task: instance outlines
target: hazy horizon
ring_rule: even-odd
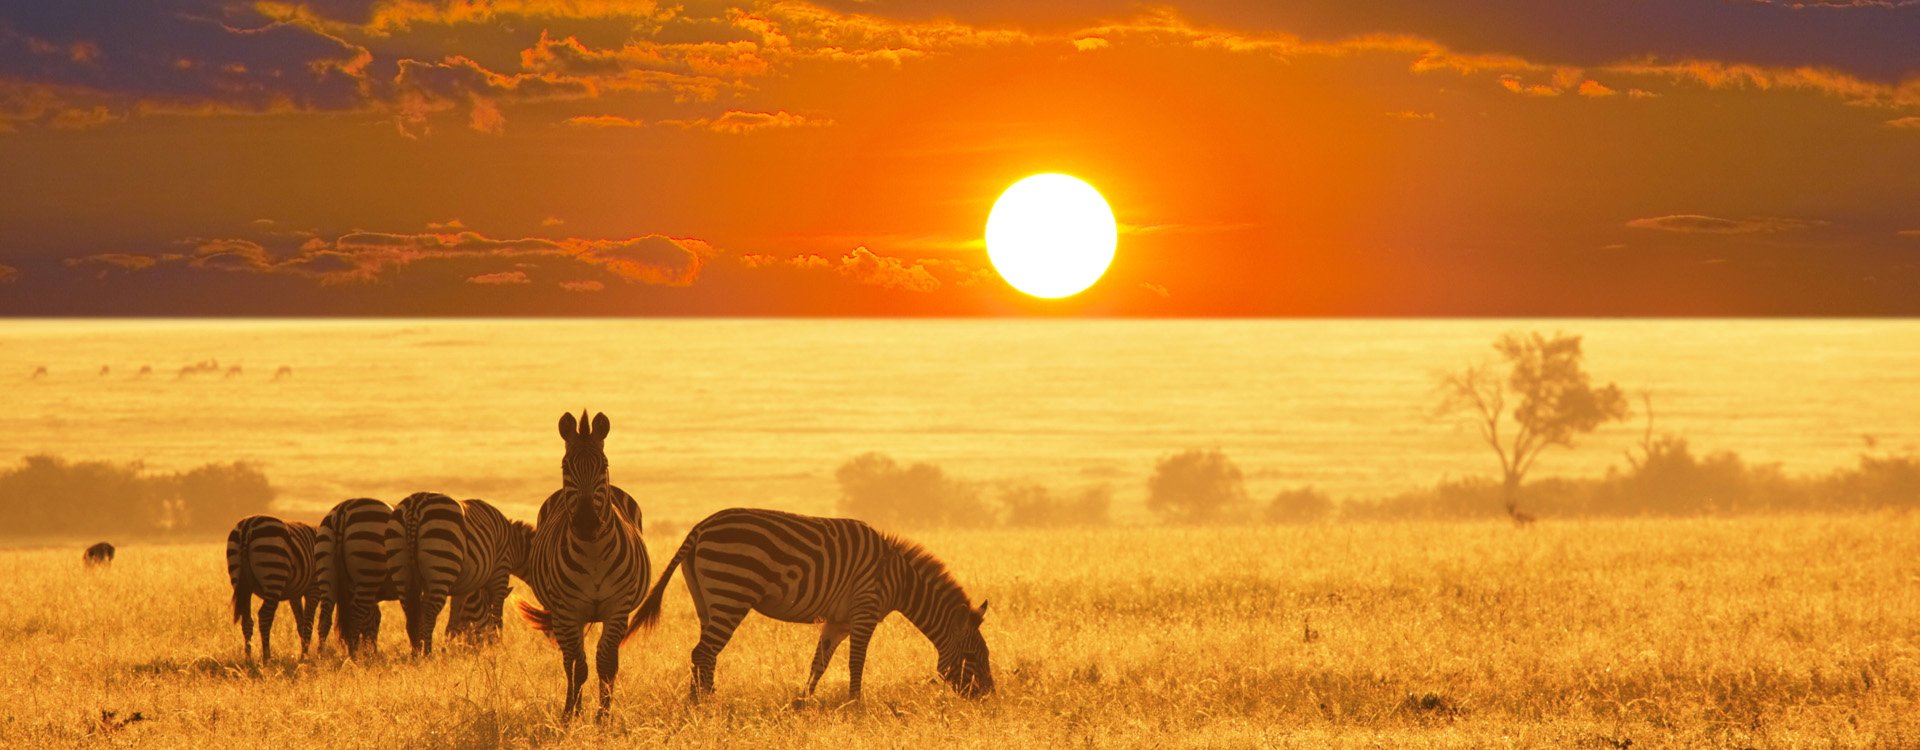
[[[347,496],[399,497],[418,489],[485,498],[526,517],[558,482],[558,414],[586,408],[610,414],[613,479],[638,497],[650,518],[688,521],[718,507],[752,504],[831,513],[839,494],[832,472],[844,461],[869,450],[936,465],[962,481],[1037,483],[1060,491],[1109,484],[1118,520],[1142,520],[1143,483],[1159,457],[1190,448],[1221,448],[1244,468],[1255,501],[1308,484],[1339,498],[1372,497],[1495,472],[1490,451],[1454,422],[1432,418],[1434,372],[1491,357],[1492,337],[1514,329],[1583,334],[1593,379],[1655,394],[1656,431],[1686,436],[1698,452],[1733,450],[1747,460],[1806,474],[1855,464],[1868,434],[1894,450],[1920,444],[1920,431],[1889,405],[1920,402],[1920,320],[1657,320],[1531,319],[1295,321],[466,320],[67,320],[0,321],[0,378],[17,378],[15,408],[0,418],[0,461],[44,452],[70,459],[140,461],[162,471],[237,460],[259,463],[278,491],[280,507],[315,514]],[[1635,395],[1635,416],[1544,457],[1534,477],[1596,475],[1615,465],[1645,429]],[[180,376],[179,369],[217,359],[222,371]]]

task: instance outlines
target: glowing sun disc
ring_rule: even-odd
[[[1118,228],[1110,208],[1099,192],[1087,183],[1069,175],[1048,173],[1029,176],[1010,186],[996,201],[986,223],[985,239],[991,264],[1010,285],[1031,296],[1059,299],[1082,291],[1100,279],[1114,258]]]

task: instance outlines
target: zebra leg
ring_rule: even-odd
[[[490,592],[488,605],[482,616],[485,628],[489,631],[489,640],[498,640],[504,632],[504,605],[510,590],[510,583],[503,581]]]
[[[246,659],[251,662],[253,658],[252,644],[254,633],[254,621],[251,609],[250,594],[236,594],[236,599],[241,596],[248,596],[249,600],[239,601],[235,607],[235,611],[238,616],[243,634]]]
[[[348,609],[346,620],[347,626],[341,634],[347,645],[349,655],[353,655],[362,649],[377,646],[380,615],[376,591],[369,589],[364,591],[356,591],[345,605]]]
[[[862,678],[867,647],[872,634],[880,619],[872,613],[872,607],[861,607],[855,617],[850,630],[849,657],[849,700],[857,701],[861,698]]]
[[[722,650],[750,608],[748,604],[725,600],[703,607],[703,625],[700,639],[691,654],[693,681],[689,700],[697,702],[701,696],[712,694],[715,668],[718,653]]]
[[[441,611],[445,606],[447,599],[446,594],[428,594],[420,601],[418,610],[419,618],[419,634],[424,654],[431,657],[432,651],[434,626]]]
[[[810,696],[814,693],[818,682],[829,664],[832,657],[842,641],[846,639],[850,631],[850,627],[842,624],[824,623],[812,665],[810,676],[805,693]]]
[[[573,622],[561,622],[556,619],[551,632],[560,648],[568,683],[568,693],[562,715],[570,718],[578,713],[581,689],[587,678],[587,663],[582,644],[584,624]]]
[[[318,602],[318,639],[316,647],[316,653],[323,653],[326,649],[326,644],[331,631],[335,605],[331,598],[322,596]]]
[[[628,627],[628,616],[617,616],[604,623],[598,642],[595,667],[599,675],[600,695],[599,711],[596,716],[596,720],[604,720],[609,711],[619,668],[619,649]]]
[[[300,596],[291,600],[296,620],[297,630],[301,643],[301,653],[303,657],[309,653],[313,626],[313,616],[317,603],[314,597],[308,596]]]
[[[258,615],[260,627],[261,655],[261,662],[265,664],[271,662],[271,651],[270,642],[272,629],[279,602],[275,600],[263,598]]]

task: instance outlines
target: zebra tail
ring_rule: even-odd
[[[234,582],[232,599],[233,605],[233,622],[237,623],[242,621],[250,606],[252,591],[244,571],[239,579]]]
[[[628,637],[640,629],[651,629],[657,624],[663,599],[664,591],[675,570],[691,553],[697,531],[690,533],[671,560],[667,564],[646,598],[633,614],[629,622]]]
[[[551,612],[525,600],[515,602],[522,616],[535,630],[548,635],[551,639],[552,616]]]

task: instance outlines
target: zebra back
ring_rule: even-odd
[[[377,622],[377,606],[356,612],[360,622],[349,621],[357,615],[349,604],[357,598],[368,602],[398,598],[392,553],[403,539],[391,507],[376,498],[356,498],[337,504],[324,518],[316,533],[315,552],[320,592],[336,605],[340,633],[351,641],[355,633],[363,632]]]
[[[456,579],[462,577],[468,546],[468,525],[462,504],[445,495],[427,491],[408,496],[395,506],[395,515],[399,520],[403,540],[396,552],[394,582],[410,597],[421,595],[446,596],[453,590]]]
[[[228,536],[227,558],[230,581],[236,592],[244,591],[268,600],[280,601],[310,594],[316,587],[316,569],[314,556],[315,534],[313,527],[302,522],[286,522],[272,516],[254,515],[240,520]]]

